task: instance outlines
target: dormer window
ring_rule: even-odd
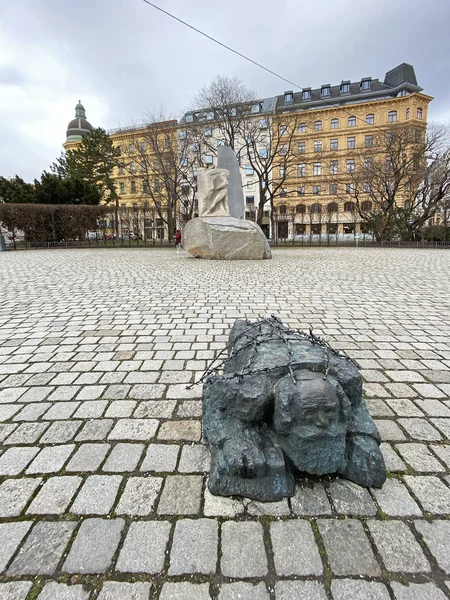
[[[302,99],[305,100],[310,100],[311,98],[311,88],[304,88],[302,92]]]
[[[364,78],[366,79],[362,79],[361,82],[360,86],[362,91],[367,91],[371,89],[371,78]]]
[[[260,112],[260,104],[253,104],[251,108],[251,113],[255,114]]]
[[[288,103],[293,102],[294,96],[292,91],[288,91],[284,93],[284,103]]]
[[[324,97],[328,97],[331,95],[330,86],[328,85],[323,85],[321,89],[321,96]]]
[[[340,90],[341,94],[346,94],[350,93],[350,81],[344,81],[341,83]]]
[[[186,116],[186,123],[192,123],[193,121],[193,115],[191,114],[187,115]]]
[[[214,118],[214,111],[210,111],[205,114],[206,118],[206,120],[213,120]]]

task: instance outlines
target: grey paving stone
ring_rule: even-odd
[[[162,588],[159,600],[210,600],[211,597],[209,593],[209,584],[195,584],[184,582],[178,583],[165,583]]]
[[[0,523],[0,572],[3,572],[6,568],[11,558],[24,537],[29,530],[32,524],[32,521],[19,521],[21,522]]]
[[[408,476],[404,477],[406,483],[422,505],[425,511],[436,514],[448,514],[450,511],[450,490],[438,477],[432,476]]]
[[[151,514],[153,511],[155,503],[164,479],[157,477],[130,477],[127,482],[118,504],[115,510],[116,514],[123,514],[135,516],[145,516]]]
[[[83,387],[80,391],[77,396],[77,400],[94,400],[100,398],[106,386],[104,385],[89,385]]]
[[[450,439],[450,419],[448,418],[432,418],[431,421],[436,428],[444,435],[447,440]]]
[[[405,435],[394,420],[383,419],[375,419],[375,423],[383,441],[401,441],[406,439]]]
[[[32,530],[7,572],[9,576],[30,575],[53,575],[64,551],[65,550],[75,528],[76,524],[72,522],[38,522]]]
[[[275,569],[278,575],[285,576],[300,575],[298,576],[317,575],[321,575],[323,571],[322,563],[312,529],[309,521],[286,521],[272,522],[270,525],[270,531],[274,556]]]
[[[394,592],[396,600],[446,600],[446,597],[444,593],[432,583],[419,584],[409,583],[409,585],[404,585],[394,581],[391,585]]]
[[[66,468],[66,471],[83,472],[87,472],[96,471],[106,456],[110,448],[110,444],[102,443],[86,443],[81,445],[71,458]]]
[[[277,502],[266,502],[252,501],[247,504],[247,512],[249,515],[258,516],[266,515],[279,517],[284,516],[290,516],[290,511],[287,499],[282,500]]]
[[[71,573],[103,573],[107,571],[111,565],[114,554],[119,544],[123,528],[125,523],[123,519],[108,519],[92,518],[83,521],[63,566],[63,571]]]
[[[447,467],[449,470],[450,468],[450,445],[446,445],[434,444],[429,446],[429,447],[439,458]]]
[[[76,492],[81,484],[81,477],[73,476],[60,476],[58,477],[52,477],[46,480],[27,510],[27,514],[63,514],[66,510]]]
[[[163,398],[165,391],[167,386],[159,384],[153,383],[143,384],[133,385],[129,393],[129,397],[134,399],[141,400],[158,399]]]
[[[121,476],[115,475],[91,475],[86,480],[71,507],[70,511],[76,514],[108,514],[113,506],[122,478]]]
[[[149,444],[146,455],[140,468],[141,471],[168,472],[174,471],[176,466],[180,447],[176,444]]]
[[[16,475],[23,471],[40,450],[38,447],[16,447],[7,449],[0,457],[0,475]]]
[[[104,583],[102,588],[96,600],[148,600],[152,586],[152,584],[144,582],[129,583],[108,581]]]
[[[24,394],[20,396],[21,403],[38,402],[44,400],[52,392],[54,388],[50,386],[35,386],[28,388]]]
[[[173,537],[170,561],[169,576],[200,573],[207,574],[214,573],[216,570],[218,547],[218,524],[216,520],[208,519],[200,519],[196,520],[186,519],[177,521]]]
[[[33,461],[26,471],[27,474],[46,473],[54,473],[62,470],[64,465],[75,448],[75,444],[65,444],[67,445],[62,445],[47,447],[43,448]]]
[[[41,438],[40,441],[41,444],[61,444],[72,440],[77,432],[80,428],[83,422],[81,421],[54,421]]]
[[[105,440],[108,434],[114,423],[112,419],[93,419],[93,420],[86,422],[84,426],[81,430],[76,437],[76,441],[98,441]]]
[[[29,591],[32,586],[32,582],[22,581],[15,581],[17,582],[0,583],[0,598],[3,600],[25,600]]]
[[[336,579],[331,582],[331,589],[333,600],[390,600],[389,592],[384,584],[375,582],[360,581],[348,579],[336,580]]]
[[[177,421],[168,421],[162,424],[158,433],[158,439],[161,440],[188,441],[195,442],[200,440],[201,436],[201,422],[198,420],[181,420]]]
[[[0,486],[0,517],[14,517],[19,516],[36,489],[40,484],[42,480],[41,478],[25,478],[21,479],[6,479]]]
[[[33,403],[24,405],[22,411],[14,417],[14,421],[37,421],[39,418],[51,405],[50,403],[43,402],[41,403]],[[14,414],[15,414],[22,405],[0,405],[0,420],[3,421],[10,418]]]
[[[190,417],[190,418],[194,417],[198,418],[202,416],[202,403],[198,401],[194,400],[183,400],[180,404],[177,410],[177,417]]]
[[[413,418],[399,418],[398,422],[407,432],[410,438],[418,440],[429,441],[438,441],[442,439],[441,434],[429,423],[425,419]]]
[[[116,400],[111,402],[105,414],[106,417],[113,418],[124,417],[128,417],[132,415],[136,405],[136,401],[124,400]]]
[[[264,577],[267,573],[268,567],[263,538],[263,530],[261,524],[257,522],[241,522],[225,521],[222,526],[221,546],[222,544],[221,568],[222,574],[226,577],[235,577],[239,578],[256,577]]]
[[[255,584],[243,582],[238,582],[234,583],[222,584],[219,594],[218,600],[239,600],[243,599],[248,600],[269,600],[270,597],[263,582]]]
[[[387,478],[381,489],[377,489],[373,488],[371,491],[381,509],[386,515],[394,517],[402,517],[413,516],[422,517],[422,511],[409,493],[403,482],[393,478]]]
[[[351,520],[326,520],[320,519],[317,521],[319,530],[324,542],[331,568],[334,574],[339,575],[365,575],[376,577],[380,575],[380,569],[372,552],[369,541],[365,533],[361,522],[355,519]]]
[[[69,419],[73,414],[78,407],[80,403],[78,402],[55,402],[51,407],[46,413],[43,418],[47,420],[58,420]]]
[[[383,455],[384,460],[387,471],[394,472],[402,472],[408,470],[406,465],[395,451],[390,444],[386,443],[380,444],[380,449]]]
[[[423,417],[423,413],[416,405],[411,399],[394,399],[389,400],[389,405],[395,412],[398,416],[403,417]]]
[[[83,419],[100,418],[103,414],[108,404],[107,400],[88,400],[81,403],[79,407],[74,414],[74,418],[78,418]]]
[[[333,480],[330,485],[330,493],[336,512],[340,514],[372,516],[376,514],[377,510],[375,505],[367,489],[357,485],[352,482],[345,480]]]
[[[395,572],[414,573],[426,572],[430,571],[430,564],[424,555],[420,546],[405,523],[398,521],[370,521],[366,522],[387,570]]]
[[[210,493],[207,487],[205,487],[204,496],[204,515],[207,516],[234,517],[244,512],[244,505],[242,499],[225,497],[221,496],[216,496]]]
[[[154,400],[150,401],[140,401],[133,415],[136,418],[170,418],[173,414],[177,402],[173,400]]]
[[[446,470],[443,466],[429,451],[425,444],[411,443],[407,443],[405,444],[397,444],[396,447],[399,452],[407,463],[416,471],[421,472],[443,472]]]
[[[450,574],[450,554],[449,550],[450,530],[450,521],[439,520],[441,521],[434,521],[430,523],[425,521],[415,521],[415,527],[422,536],[426,544],[442,570],[448,574]]]
[[[434,417],[450,417],[450,408],[440,401],[431,399],[423,400],[416,399],[415,403],[426,415]]]
[[[144,444],[117,443],[112,450],[102,469],[103,471],[110,472],[119,472],[134,471],[144,450]]]
[[[184,445],[182,449],[180,461],[178,468],[180,472],[188,473],[201,472],[209,472],[210,462],[210,453],[207,447],[203,445],[198,444],[193,446],[189,445]]]
[[[108,400],[118,400],[125,399],[127,396],[131,386],[127,384],[116,383],[116,384],[109,385],[104,395]],[[124,372],[120,378],[121,382],[125,376]]]
[[[67,585],[62,583],[48,582],[45,585],[42,591],[38,596],[38,600],[89,600],[90,593],[88,591],[84,590],[82,585]]]
[[[139,440],[147,441],[152,438],[155,434],[159,424],[159,421],[151,419],[119,419],[112,430],[108,437],[109,440],[134,440],[141,441]]]
[[[301,486],[297,485],[295,490],[295,494],[291,499],[291,503],[292,509],[295,514],[300,516],[304,515],[308,516],[325,515],[331,514],[331,507],[324,488],[322,484],[318,483],[309,483],[311,484]]]
[[[158,506],[158,514],[188,515],[197,514],[200,509],[202,482],[202,477],[194,475],[167,476]]]
[[[327,600],[327,596],[323,584],[312,581],[278,581],[275,586],[276,600]]]
[[[166,549],[169,539],[171,524],[165,521],[142,521],[131,523],[117,562],[116,570],[120,572],[159,574],[163,570],[165,558]]]
[[[23,423],[19,425],[3,443],[6,445],[31,445],[35,443],[48,427],[49,423],[36,422],[38,423]]]

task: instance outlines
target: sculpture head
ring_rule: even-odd
[[[285,453],[299,470],[319,475],[336,471],[344,458],[348,418],[350,407],[350,403],[339,384],[331,378],[325,378],[323,373],[300,371],[296,383],[289,375],[282,378],[275,387],[274,429],[278,435],[280,443]]]

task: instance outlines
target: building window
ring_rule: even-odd
[[[143,182],[143,187],[142,189],[143,193],[149,193],[149,187],[148,182]],[[149,210],[149,204],[147,201],[144,205],[144,210]]]
[[[280,214],[286,214],[287,212],[287,206],[283,204],[281,206],[280,204],[279,210]],[[286,193],[285,195],[287,195]]]
[[[335,138],[330,140],[330,150],[338,150],[338,138]]]
[[[134,152],[134,143],[130,143],[129,146],[129,151],[130,153]]]
[[[254,171],[252,166],[250,165],[246,165],[244,168],[246,177],[247,176],[249,176],[253,175]]]
[[[218,147],[221,146],[225,146],[226,144],[225,139],[221,139],[219,140],[218,141]]]
[[[279,135],[286,135],[288,133],[286,125],[280,125],[279,130]]]
[[[314,144],[314,152],[322,152],[322,141],[315,141]]]
[[[373,125],[374,123],[374,114],[367,114],[366,117],[366,124],[370,124]]]
[[[187,135],[187,134],[186,130],[179,130],[178,135],[179,139],[185,139]]]
[[[287,146],[288,145],[284,144],[280,146],[280,150],[279,154],[282,155],[286,155],[287,153]]]
[[[306,152],[306,142],[300,142],[298,145],[298,153],[301,154]]]
[[[346,185],[346,193],[353,194],[355,190],[355,187],[353,183],[349,183],[347,184]]]
[[[186,123],[192,123],[193,121],[193,115],[191,114],[187,115],[186,116]]]
[[[313,163],[313,175],[317,176],[322,174],[322,163],[318,162],[319,163]]]
[[[124,172],[124,166],[123,164],[119,164],[118,169],[119,176],[120,174],[121,176]]]
[[[339,128],[339,119],[335,118],[333,119],[331,119],[331,129],[335,129]]]
[[[329,97],[330,95],[330,86],[328,85],[326,86],[322,86],[321,91],[321,96],[324,97]]]
[[[350,149],[354,149],[356,146],[356,138],[354,137],[348,137],[347,140],[347,148]]]
[[[338,160],[332,160],[330,163],[330,174],[334,174],[333,175],[338,173]]]
[[[313,195],[320,195],[321,193],[321,186],[319,185],[314,185],[313,188]]]
[[[361,90],[366,91],[371,89],[371,80],[369,79],[363,79],[361,82]]]
[[[280,166],[279,169],[279,176],[280,178],[284,178],[286,174],[286,170],[284,166]]]
[[[333,203],[329,203],[327,206],[327,212],[330,213],[337,213],[338,211],[338,204],[334,202]]]
[[[146,142],[144,141],[143,140],[140,144],[140,150],[141,152],[145,152],[146,150]]]
[[[329,194],[332,195],[337,195],[338,188],[337,184],[330,184],[329,189]]]
[[[259,122],[259,127],[262,129],[264,129],[268,127],[268,123],[267,119],[261,119]]]
[[[346,169],[347,173],[354,173],[355,169],[355,160],[353,159],[347,159],[346,164]]]
[[[259,153],[260,158],[265,159],[269,158],[268,157],[268,150],[266,149],[261,149],[260,148]]]
[[[372,202],[370,201],[363,201],[361,205],[361,211],[364,213],[368,212],[372,210]]]
[[[211,137],[212,135],[212,128],[210,127],[208,127],[204,129],[204,135],[207,137]]]
[[[130,172],[134,172],[135,170],[135,166],[134,162],[131,162],[129,166],[129,168]]]
[[[310,100],[311,98],[311,89],[309,88],[305,88],[307,89],[303,89],[302,94],[302,99],[305,100]]]
[[[120,182],[119,185],[120,193],[123,194],[125,193],[125,184],[124,182]]]
[[[187,167],[188,165],[188,158],[186,157],[182,157],[180,163],[181,167]]]
[[[122,147],[120,144],[117,148],[117,155],[120,156],[122,155]]]
[[[286,103],[293,102],[294,96],[292,91],[290,91],[284,93],[284,102]]]
[[[306,206],[303,204],[298,204],[296,207],[296,213],[302,214],[306,213]]]
[[[298,165],[298,177],[302,177],[306,176],[306,164],[304,163]]]
[[[302,124],[299,124],[298,128],[298,132],[301,133],[305,133],[306,131],[306,124],[304,123],[300,123]]]
[[[214,118],[214,111],[210,111],[206,113],[206,120],[213,120]]]
[[[423,114],[422,108],[418,108],[417,111],[417,119],[422,120]]]
[[[354,202],[346,202],[344,205],[344,212],[355,212],[356,208],[356,206]]]
[[[342,94],[350,93],[350,82],[342,82],[341,85],[340,90]]]
[[[254,205],[255,201],[255,197],[253,196],[246,196],[246,204],[249,205]]]
[[[122,212],[125,212],[127,210],[127,206],[124,202],[120,207]]]
[[[318,120],[320,121],[315,121],[314,126],[314,131],[321,131],[322,129],[322,121]]]
[[[259,113],[261,108],[260,104],[253,104],[251,107],[251,113],[254,114]]]
[[[200,144],[197,142],[196,142],[191,145],[191,150],[194,152],[199,152],[200,150]]]
[[[373,136],[371,135],[366,135],[365,138],[365,147],[372,147],[373,145]]]
[[[388,122],[396,122],[397,120],[397,111],[390,111],[388,114]]]
[[[373,161],[372,157],[365,157],[364,160],[364,168],[369,169],[372,167]]]
[[[409,106],[406,110],[406,119],[409,119],[410,117],[410,110]]]
[[[353,127],[356,126],[356,117],[354,116],[352,116],[348,118],[348,125],[349,127]]]
[[[311,205],[310,212],[313,213],[321,213],[322,211],[322,205],[319,203],[315,203]],[[320,191],[319,192],[320,194]]]
[[[212,165],[213,163],[213,156],[211,155],[205,155],[204,159],[204,163],[208,165]]]
[[[370,193],[371,191],[371,184],[368,182],[364,182],[363,185],[363,192],[366,193]]]
[[[299,186],[297,189],[297,196],[304,196],[305,194],[305,186]]]
[[[154,191],[156,192],[160,192],[160,182],[157,178],[154,182]]]
[[[280,197],[287,197],[288,195],[288,193],[286,189],[285,188],[281,188],[280,195]]]

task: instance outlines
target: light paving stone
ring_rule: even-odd
[[[406,465],[395,451],[390,444],[386,443],[380,443],[380,449],[382,453],[387,471],[392,472],[399,472],[406,471],[407,467]]]
[[[199,441],[201,437],[201,422],[198,420],[181,420],[177,421],[167,421],[161,425],[158,435],[159,440],[190,441]]]
[[[109,400],[120,400],[126,398],[131,387],[130,385],[116,383],[118,384],[113,384],[109,386],[103,396]],[[122,374],[121,379],[126,375]]]
[[[9,475],[16,475],[22,472],[29,464],[39,451],[40,449],[36,447],[15,447],[9,448],[0,456],[0,475],[4,476]]]
[[[29,591],[32,586],[32,582],[22,581],[15,581],[17,582],[0,583],[0,597],[3,600],[25,600]]]
[[[113,426],[114,421],[111,419],[93,419],[86,422],[84,426],[76,436],[76,441],[96,441],[105,440],[109,432]]]
[[[322,484],[318,483],[309,483],[311,484],[301,486],[297,485],[295,490],[295,494],[291,499],[291,504],[293,512],[299,516],[312,516],[327,515],[331,514],[331,507],[324,488]]]
[[[75,528],[76,524],[72,522],[38,522],[34,527],[8,570],[8,576],[31,575],[53,575],[70,539]]]
[[[239,600],[243,599],[248,600],[269,600],[270,596],[263,582],[255,584],[243,582],[238,582],[234,583],[222,584],[219,594],[218,600]]]
[[[442,465],[429,451],[425,444],[411,443],[405,444],[397,444],[396,447],[399,452],[404,459],[415,471],[422,472],[443,472],[446,470]]]
[[[377,489],[373,488],[371,491],[382,511],[387,515],[393,517],[407,517],[413,516],[422,517],[422,512],[416,502],[412,498],[404,484],[399,480],[392,478],[387,478],[381,489]]]
[[[116,475],[91,475],[86,480],[71,507],[70,511],[76,514],[108,514],[113,506],[122,478]]]
[[[165,371],[160,373],[160,378],[159,376],[158,382],[162,384],[177,384],[184,383],[186,384],[191,382],[192,378],[192,373],[188,371]]]
[[[105,414],[106,417],[111,418],[123,417],[127,417],[131,416],[136,405],[136,401],[116,400],[111,402]]]
[[[135,372],[131,372],[126,375],[124,382],[127,384],[153,384],[157,381],[159,374],[157,371],[137,371]]]
[[[389,405],[395,412],[398,416],[403,417],[423,417],[424,414],[416,405],[411,399],[396,399],[394,398],[389,401]]]
[[[327,600],[327,595],[324,587],[321,583],[312,581],[278,581],[275,586],[276,600]]]
[[[426,398],[445,398],[445,394],[434,385],[429,383],[420,384],[422,383],[418,383],[413,385],[414,389],[418,392],[418,394]]]
[[[129,393],[129,397],[133,399],[140,400],[158,399],[163,398],[167,386],[165,385],[153,383],[143,384],[133,385]]]
[[[244,505],[242,500],[237,498],[230,498],[221,496],[217,496],[210,493],[207,487],[205,487],[204,496],[204,515],[210,517],[214,516],[221,517],[228,517],[232,518],[244,512]]]
[[[390,417],[395,415],[394,411],[388,406],[387,406],[386,402],[380,399],[376,398],[366,399],[366,404],[369,410],[370,414],[374,417],[386,417],[384,416]]]
[[[408,476],[404,477],[406,483],[422,505],[425,511],[436,514],[448,514],[450,511],[450,490],[437,476]]]
[[[331,582],[331,589],[333,600],[390,600],[390,596],[389,592],[384,584],[375,582],[359,581],[348,579],[336,580],[336,579]]]
[[[425,400],[415,399],[415,404],[419,407],[422,412],[429,416],[434,417],[450,417],[450,408],[443,403],[442,401],[429,399]]]
[[[119,419],[112,430],[108,437],[111,440],[142,440],[147,441],[152,438],[155,434],[159,424],[159,421],[151,419]]]
[[[20,395],[20,399],[21,403],[39,402],[45,400],[53,390],[54,388],[50,386],[35,386],[28,388],[24,394]]]
[[[73,472],[91,472],[97,470],[102,462],[103,462],[110,448],[110,444],[102,443],[86,443],[81,445],[71,458],[66,467],[66,471]]]
[[[49,426],[49,423],[36,422],[38,423],[23,423],[13,430],[12,434],[2,442],[6,445],[20,445],[22,444],[31,445],[35,443]]]
[[[32,524],[32,521],[19,521],[21,522],[0,523],[0,572],[3,572],[6,568],[10,560],[21,542],[29,530]]]
[[[387,420],[375,419],[375,423],[383,441],[401,441],[406,439],[405,435],[394,420]]]
[[[173,400],[152,400],[150,401],[140,401],[133,415],[136,418],[171,418],[177,402]]]
[[[201,398],[202,395],[201,386],[197,385],[187,389],[185,384],[181,384],[170,385],[167,391],[166,397],[169,399],[175,399],[177,400],[184,399]]]
[[[88,419],[97,418],[101,417],[104,413],[108,402],[105,400],[89,400],[81,402],[79,407],[76,411],[73,416],[74,418],[83,419]]]
[[[326,520],[320,519],[317,521],[320,533],[323,539],[329,562],[333,573],[337,575],[365,575],[375,577],[380,576],[380,568],[376,561],[361,522],[357,520]]]
[[[0,404],[12,402],[16,401],[26,392],[28,388],[22,387],[13,387],[0,390]],[[25,377],[25,381],[29,378]]]
[[[51,407],[45,414],[43,418],[47,420],[58,420],[69,419],[73,414],[78,407],[80,402],[55,402]]]
[[[13,421],[35,421],[39,419],[52,404],[43,401],[42,403],[31,403],[23,406],[23,409],[14,417]],[[8,405],[0,405],[0,420],[3,421],[8,419],[22,407],[22,405]]]
[[[97,399],[101,397],[106,387],[105,385],[89,385],[83,387],[80,391],[77,396],[77,400],[93,400]]]
[[[19,516],[36,489],[40,484],[42,480],[41,478],[24,478],[20,479],[6,479],[0,486],[0,517],[6,518]]]
[[[59,514],[63,514],[66,510],[76,492],[81,484],[81,477],[73,476],[60,476],[58,477],[52,477],[46,480],[36,496],[27,510],[27,514],[42,514],[46,515]]]
[[[197,445],[184,445],[182,449],[180,461],[178,468],[179,471],[184,473],[205,472],[209,472],[210,462],[210,453],[207,447],[198,443]]]
[[[330,485],[330,495],[336,512],[340,514],[372,516],[376,514],[377,510],[375,505],[367,489],[357,485],[347,480],[333,480]]]
[[[40,444],[59,444],[72,441],[82,424],[82,421],[54,421],[40,439]]]
[[[431,421],[435,427],[441,431],[447,440],[449,440],[450,438],[450,419],[446,418],[432,418]]]
[[[48,398],[50,402],[61,401],[72,400],[76,395],[80,389],[80,387],[75,385],[73,386],[60,386],[56,387],[53,393]]]
[[[417,573],[430,571],[430,565],[423,553],[422,549],[405,523],[398,521],[372,521],[370,519],[367,523],[372,536],[387,570],[400,573]]]
[[[152,586],[152,584],[144,582],[129,583],[108,581],[104,583],[102,588],[96,600],[148,600]]]
[[[190,515],[197,514],[200,508],[202,484],[202,476],[190,475],[179,476],[175,475],[166,477],[164,486],[158,506],[158,514],[167,515],[167,514],[178,515]]]
[[[27,469],[26,474],[51,473],[60,472],[75,448],[74,444],[67,444],[65,445],[61,445],[46,447],[42,449]]]
[[[320,576],[323,571],[322,563],[312,529],[309,521],[286,521],[272,522],[270,525],[270,532],[274,557],[275,569],[278,576],[302,576],[315,575]]]
[[[222,526],[222,532],[221,539],[222,545],[221,568],[222,574],[226,577],[248,578],[249,577],[263,577],[267,574],[268,566],[263,537],[263,530],[261,524],[257,522],[240,522],[226,521]]]
[[[173,472],[176,466],[180,447],[176,444],[149,444],[146,455],[139,470],[143,471],[166,472]]]
[[[108,472],[119,472],[134,471],[144,450],[144,444],[139,444],[119,443],[115,445],[103,467],[102,470]]]
[[[445,573],[450,574],[450,555],[449,550],[450,528],[450,521],[439,520],[441,521],[434,521],[430,523],[425,521],[415,521],[415,527],[422,536],[424,541],[440,567]]]
[[[397,582],[393,582],[391,586],[393,590],[396,600],[446,600],[446,595],[432,583],[425,583],[421,584],[409,583],[407,586]]]
[[[178,583],[165,583],[162,588],[159,600],[210,600],[211,598],[209,591],[209,584],[195,584],[184,582]]]
[[[152,513],[154,508],[155,503],[164,479],[157,477],[132,477],[127,480],[126,485],[115,511],[118,515],[146,516]]]
[[[171,526],[170,522],[164,521],[142,521],[131,523],[117,562],[116,570],[120,572],[159,574],[163,570],[167,547]],[[194,548],[188,550],[196,552]]]
[[[282,500],[277,502],[266,502],[252,501],[247,504],[247,511],[249,515],[256,516],[264,516],[262,515],[279,517],[284,516],[290,516],[290,511],[287,499]]]
[[[398,422],[407,432],[409,437],[413,439],[427,441],[438,441],[442,439],[441,434],[429,423],[425,419],[413,418],[410,419],[406,418],[399,418]]]
[[[429,446],[429,447],[439,458],[446,465],[449,470],[450,468],[450,445],[444,445],[434,444]]]
[[[197,417],[198,418],[202,416],[202,403],[198,401],[194,400],[185,400],[181,402],[177,410],[176,416],[183,418],[193,418]]]
[[[198,573],[207,574],[214,573],[216,570],[218,547],[218,524],[216,520],[210,519],[200,519],[196,520],[186,519],[177,521],[174,532],[170,557],[169,575],[173,576],[187,574],[194,574]]]
[[[92,518],[83,521],[63,566],[63,571],[71,573],[103,573],[107,571],[111,565],[112,560],[121,538],[121,534],[125,523],[123,519],[108,519]]]

